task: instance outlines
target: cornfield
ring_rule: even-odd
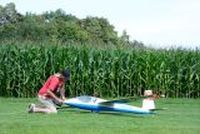
[[[50,75],[68,66],[71,71],[71,79],[69,83],[66,83],[66,92],[67,96],[86,95],[90,95],[96,92],[101,96],[115,97],[128,96],[137,96],[142,95],[144,90],[151,89],[155,92],[164,94],[168,97],[179,97],[196,98],[200,97],[200,52],[197,50],[186,50],[176,49],[167,50],[135,49],[130,50],[122,49],[98,49],[82,46],[76,46],[50,45],[44,44],[46,45],[21,45],[13,43],[15,44],[6,44],[0,45],[0,96],[10,97],[32,97],[36,96],[38,91],[49,76]]]

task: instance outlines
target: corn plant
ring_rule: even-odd
[[[7,43],[3,42],[0,46],[0,62],[1,60],[0,69],[0,96],[29,97],[36,96],[38,91],[42,86],[45,81],[50,75],[55,73],[68,66],[71,71],[71,78],[70,82],[66,84],[66,92],[67,96],[88,95],[92,95],[93,93],[97,93],[101,96],[117,97],[124,96],[142,95],[145,89],[151,89],[156,92],[164,94],[168,97],[182,97],[195,98],[200,97],[200,54],[199,50],[184,50],[178,49],[164,50],[142,49],[108,48],[96,48],[89,46],[66,45],[52,44],[48,42],[39,44],[31,43],[21,43],[17,42]]]

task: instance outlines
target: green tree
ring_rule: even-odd
[[[117,32],[114,31],[114,26],[113,26],[107,21],[108,20],[104,18],[92,17],[88,17],[86,18],[81,20],[80,24],[82,28],[88,32],[91,38],[94,42],[107,43],[116,44],[117,38],[118,38],[117,36]]]
[[[56,42],[71,43],[75,44],[79,43],[84,44],[90,43],[88,44],[107,45],[117,45],[119,44],[123,46],[140,47],[144,47],[143,43],[139,42],[135,40],[131,42],[129,36],[125,30],[120,38],[112,25],[111,25],[107,19],[102,17],[87,17],[83,19],[80,19],[70,14],[66,14],[64,10],[60,9],[54,11],[46,12],[40,15],[29,13],[22,15],[17,12],[15,8],[15,3],[9,3],[4,7],[0,5],[0,40],[4,40],[15,39],[37,41],[46,40]]]
[[[17,12],[15,8],[15,4],[13,3],[9,3],[4,7],[0,6],[0,36],[1,34],[0,38],[2,39],[3,38],[9,38],[7,39],[11,38],[16,37],[16,23],[22,19],[22,15],[18,13]]]

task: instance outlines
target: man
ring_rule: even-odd
[[[57,108],[56,110],[55,102],[58,104],[63,104],[63,103],[66,98],[65,99],[65,94],[64,83],[70,79],[70,70],[68,69],[61,71],[60,72],[50,76],[41,89],[39,90],[38,97],[39,101],[45,106],[41,106],[34,104],[30,104],[29,107],[28,112],[31,113],[57,113]],[[60,94],[60,98],[55,94],[59,92]]]

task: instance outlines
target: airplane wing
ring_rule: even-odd
[[[127,99],[123,99],[109,100],[101,102],[100,102],[97,104],[104,105],[113,105],[115,103],[126,103],[130,102],[134,99],[136,98],[125,98]]]

